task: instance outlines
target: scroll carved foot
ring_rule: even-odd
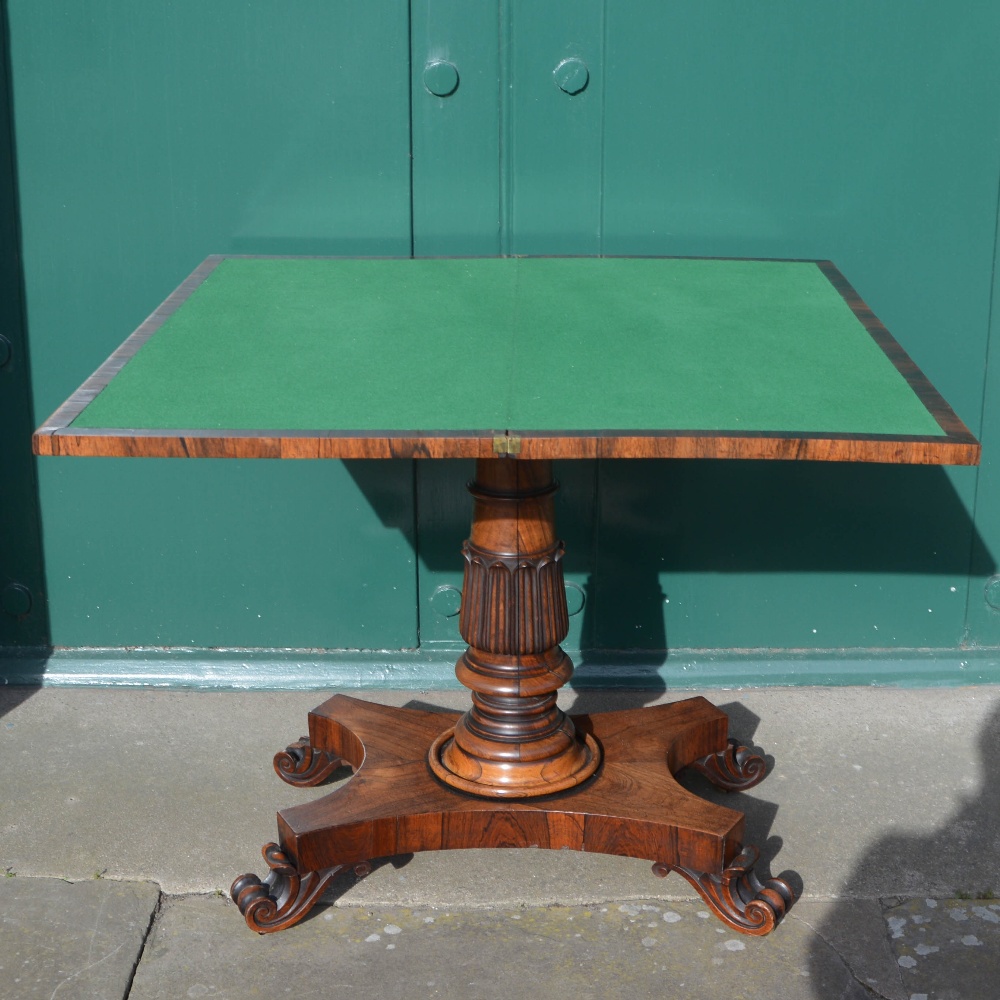
[[[311,910],[335,876],[350,866],[359,878],[371,873],[371,865],[367,862],[351,865],[338,865],[315,872],[299,873],[288,857],[277,843],[268,843],[261,851],[270,871],[263,881],[252,873],[236,878],[230,890],[230,895],[241,911],[249,928],[262,934],[284,929],[298,922]]]
[[[795,900],[794,890],[781,878],[770,878],[762,883],[753,870],[759,853],[756,847],[747,845],[733,863],[720,874],[698,872],[679,866],[657,863],[653,865],[653,873],[663,878],[672,871],[682,875],[696,890],[715,915],[732,929],[749,935],[765,935],[772,930]]]
[[[307,736],[300,739],[275,755],[273,763],[276,774],[288,783],[300,787],[314,786],[321,783],[340,766],[348,762],[329,751],[312,746]]]
[[[742,791],[753,787],[762,781],[766,775],[766,762],[764,757],[745,746],[740,745],[737,740],[730,739],[727,748],[716,753],[708,754],[687,766],[703,775],[712,783],[727,791]]]

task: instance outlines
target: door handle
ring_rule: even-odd
[[[553,78],[558,88],[568,95],[573,96],[583,91],[589,82],[589,70],[585,62],[577,57],[571,57],[563,60],[553,69]]]
[[[444,60],[432,60],[425,65],[423,73],[423,85],[430,94],[443,98],[447,97],[455,92],[459,84],[459,74],[456,66],[451,62]]]

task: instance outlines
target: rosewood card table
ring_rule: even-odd
[[[373,859],[419,851],[479,847],[563,848],[646,858],[657,874],[680,873],[726,925],[753,935],[771,931],[794,898],[782,879],[757,877],[742,814],[701,799],[674,780],[680,770],[694,767],[723,789],[749,789],[766,775],[763,756],[729,738],[727,715],[699,697],[651,708],[569,717],[557,707],[557,693],[573,670],[560,645],[569,630],[560,543],[555,530],[552,459],[720,458],[971,464],[979,461],[978,442],[830,262],[673,258],[339,259],[209,257],[34,436],[40,455],[297,458],[475,458],[472,527],[462,551],[465,564],[459,630],[468,647],[457,662],[457,677],[472,693],[465,715],[381,707],[337,694],[309,714],[309,734],[275,755],[275,771],[291,785],[318,785],[345,762],[356,775],[327,796],[278,813],[279,840],[263,848],[270,874],[237,878],[231,894],[252,930],[288,928],[307,914],[339,871],[367,872]]]

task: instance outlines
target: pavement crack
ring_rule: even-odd
[[[131,970],[123,994],[123,1000],[129,1000],[134,980],[155,924],[159,917],[163,907],[164,896],[163,892],[159,890],[156,902],[151,912],[150,917],[144,932]]]
[[[793,910],[786,915],[785,919],[793,919],[809,928],[813,933],[836,957],[854,981],[870,996],[879,1000],[894,1000],[896,999],[883,992],[874,988],[871,984],[861,979],[846,958],[828,938],[812,923],[799,915]],[[901,994],[904,991],[901,977],[899,982]]]

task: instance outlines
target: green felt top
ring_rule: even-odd
[[[941,428],[816,264],[808,262],[600,258],[399,260],[231,259],[223,261],[71,424],[75,428],[391,431],[760,431],[943,436]]]

